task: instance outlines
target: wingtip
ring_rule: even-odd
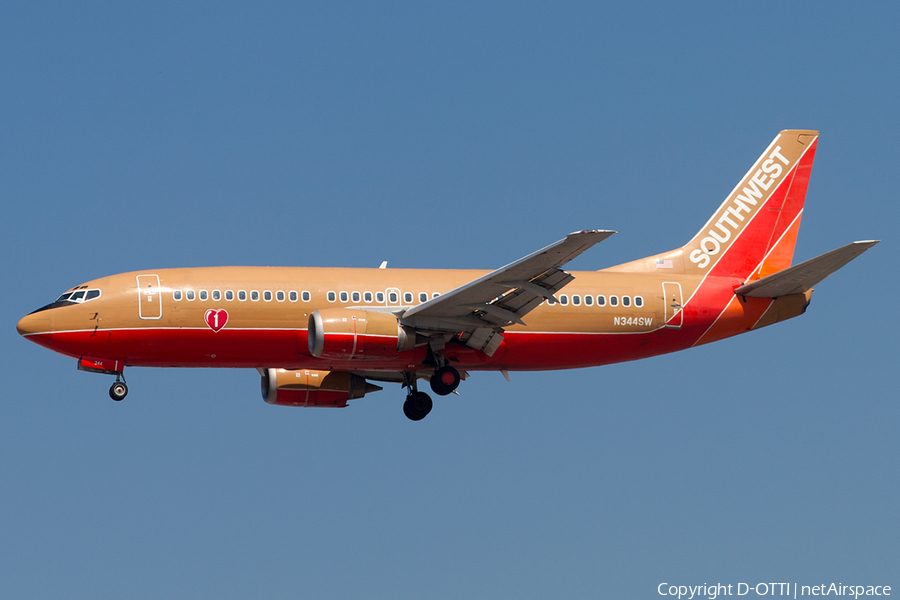
[[[569,236],[588,235],[602,234],[611,235],[619,232],[613,230],[581,230],[583,231],[578,231],[570,233]]]

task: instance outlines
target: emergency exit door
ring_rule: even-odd
[[[682,291],[681,284],[677,282],[662,282],[664,295],[665,309],[665,328],[680,329],[683,322]]]

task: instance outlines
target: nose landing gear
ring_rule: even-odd
[[[116,375],[116,380],[109,389],[109,395],[112,400],[117,401],[123,400],[127,394],[128,390],[124,377],[123,372],[125,365],[124,361],[83,357],[78,360],[77,366],[78,370],[94,373],[98,373],[112,375]]]
[[[116,401],[120,401],[124,399],[128,392],[127,386],[125,382],[119,380],[119,376],[117,374],[117,380],[112,385],[109,390],[109,395],[112,400]]]

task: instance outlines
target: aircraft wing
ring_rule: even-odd
[[[431,300],[407,310],[401,317],[402,322],[420,331],[449,332],[465,332],[470,335],[464,341],[471,346],[492,354],[503,338],[493,338],[495,330],[515,323],[524,324],[522,318],[530,311],[574,279],[571,274],[560,268],[589,248],[612,235],[615,231],[595,230],[570,233],[566,238]]]
[[[805,292],[879,242],[880,241],[857,241],[803,262],[758,280],[753,281],[735,289],[735,294],[741,296],[772,298]]]

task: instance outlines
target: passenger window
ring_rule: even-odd
[[[573,295],[572,301],[573,305],[577,305],[576,306],[581,304],[581,299],[580,295]]]
[[[628,307],[630,306],[630,297],[626,296],[623,296],[622,298],[622,302],[623,306]]]
[[[263,292],[263,296],[264,300],[268,302],[272,300],[272,292],[267,290]]]
[[[199,293],[199,299],[203,301],[209,300],[208,299],[208,292],[205,290],[201,290]]]
[[[426,302],[428,299],[428,294],[424,292],[420,292],[419,295],[419,302],[422,303]]]
[[[226,290],[225,295],[225,300],[230,301],[234,300],[234,292],[231,290]]]
[[[298,299],[298,295],[296,291],[290,291],[288,295],[290,301],[295,303]]]
[[[432,293],[432,298],[436,298],[440,296],[441,294],[437,292],[433,292],[435,293]]]
[[[241,301],[246,301],[247,297],[247,293],[243,290],[239,290],[238,293],[238,299]]]
[[[556,304],[556,302],[555,301],[551,299],[547,299],[547,304],[550,306],[552,306]]]
[[[182,291],[180,290],[175,290],[173,293],[173,299],[177,301],[183,300],[182,299]]]
[[[339,294],[340,300],[342,302],[348,302],[349,298],[349,294],[345,291],[341,291]]]
[[[213,290],[212,293],[212,300],[217,301],[221,300],[221,292],[218,290]]]
[[[398,296],[396,292],[390,292],[389,295],[389,300],[390,304],[396,304],[398,301]]]
[[[407,304],[411,304],[413,301],[413,297],[412,293],[408,292],[407,292],[405,293],[404,294],[404,302]]]
[[[634,299],[634,303],[636,307],[642,307],[643,305],[643,300],[641,296],[635,296]]]
[[[604,295],[598,295],[597,298],[597,305],[600,306],[605,306],[606,304],[606,299]]]
[[[336,298],[336,296],[335,292],[331,291],[330,290],[327,294],[327,300],[330,302],[335,302]]]
[[[285,299],[285,294],[284,292],[280,290],[276,292],[276,300],[282,303]]]
[[[252,290],[251,293],[251,300],[254,301],[258,301],[259,299],[259,292],[255,290]]]
[[[559,296],[560,304],[566,306],[564,305],[568,305],[568,296],[564,294],[564,295]]]
[[[616,296],[610,296],[609,300],[611,306],[617,306],[618,304],[618,297]]]
[[[359,292],[352,292],[351,297],[353,302],[356,303],[360,302],[361,297]]]
[[[187,300],[192,301],[195,299],[195,294],[194,290],[187,290],[186,294]]]
[[[310,292],[306,291],[303,291],[301,295],[302,300],[305,302],[309,302],[311,298]]]
[[[364,301],[367,303],[371,303],[373,300],[373,296],[371,292],[367,291],[363,293]]]
[[[588,295],[584,297],[585,305],[589,306],[593,305],[593,296]]]

